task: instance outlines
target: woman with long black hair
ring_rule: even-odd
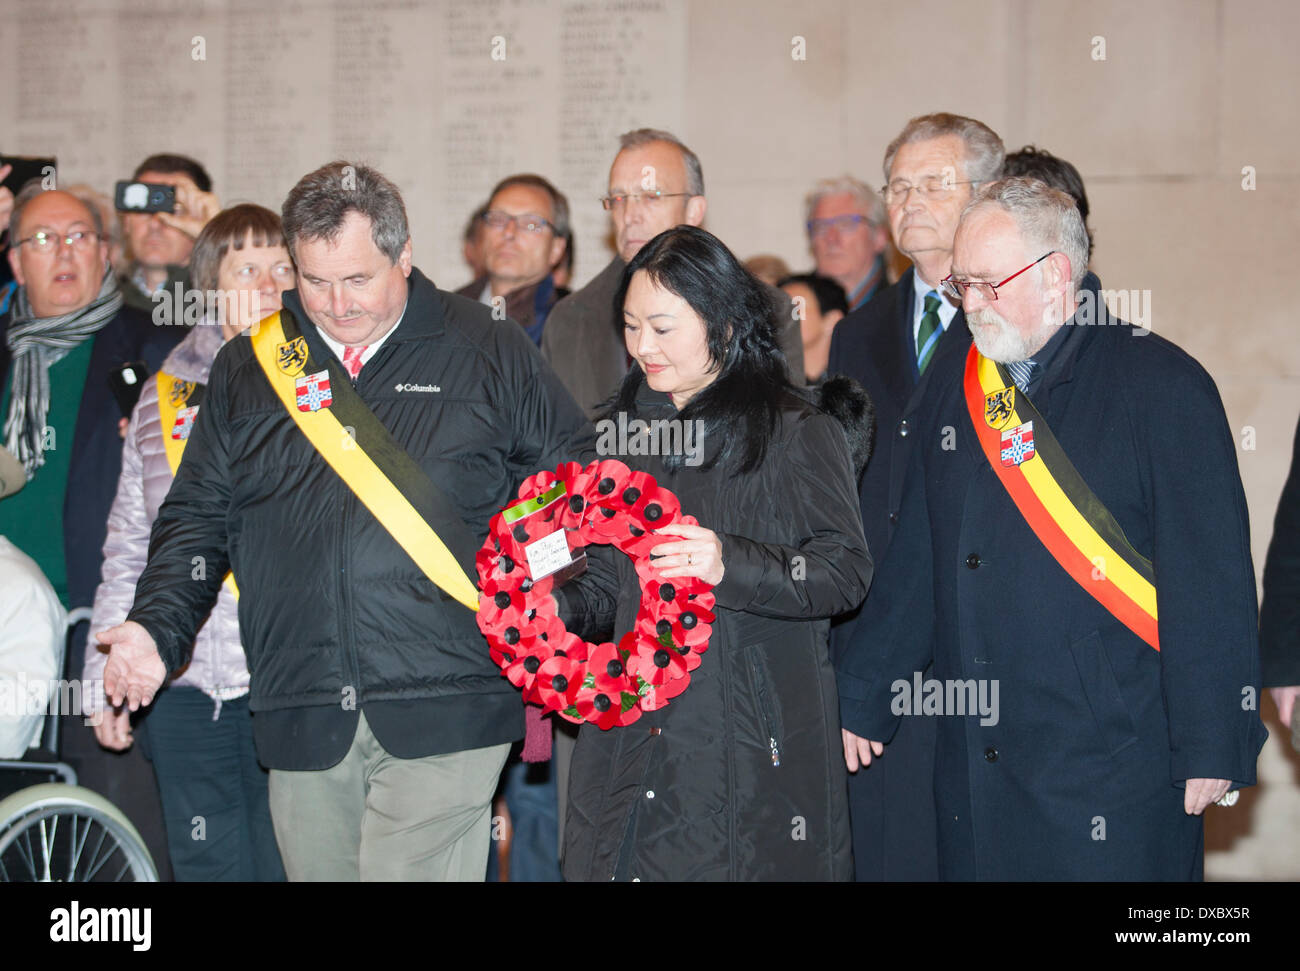
[[[698,577],[714,585],[716,615],[709,646],[684,693],[626,727],[581,729],[571,772],[563,860],[565,878],[587,880],[852,879],[850,832],[836,689],[827,647],[828,619],[861,603],[873,569],[862,532],[850,445],[840,424],[788,384],[770,303],[761,285],[714,236],[685,225],[662,233],[645,245],[627,267],[616,300],[633,366],[611,405],[609,418],[695,422],[704,447],[689,454],[612,456],[654,476],[701,525],[678,524],[659,531],[665,540],[651,551],[664,578]],[[641,592],[629,559],[594,555],[586,575],[556,590],[562,616],[575,634],[616,641],[634,626]],[[870,404],[859,400],[857,414],[866,423]]]

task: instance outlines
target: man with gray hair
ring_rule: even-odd
[[[270,807],[287,874],[294,880],[483,880],[489,847],[490,799],[511,742],[524,735],[523,705],[490,658],[475,621],[474,559],[493,515],[514,499],[518,482],[535,471],[580,457],[594,432],[518,324],[474,301],[438,290],[413,264],[406,212],[397,187],[366,165],[335,162],[303,177],[283,204],[284,233],[298,271],[299,288],[283,293],[283,309],[220,350],[172,489],[154,524],[150,553],[127,622],[99,635],[112,649],[104,671],[105,691],[115,703],[148,704],[168,672],[183,665],[193,637],[229,570],[240,587],[240,624],[251,676],[250,699],[258,759],[270,769]]]
[[[950,270],[953,239],[959,215],[978,185],[997,178],[1004,154],[999,136],[978,120],[946,112],[913,117],[885,151],[883,167],[886,184],[882,191],[895,247],[914,262],[894,285],[884,288],[864,307],[846,316],[836,327],[830,349],[827,373],[848,375],[866,387],[878,412],[875,447],[860,484],[860,501],[867,544],[878,564],[882,560],[899,519],[908,449],[916,441],[912,433],[934,362],[944,356],[963,353],[971,341],[959,304],[943,295],[939,285]],[[862,881],[931,880],[937,879],[936,835],[933,818],[932,770],[935,735],[933,722],[919,718],[901,726],[885,759],[849,779],[856,876]],[[838,619],[831,632],[831,654],[838,657],[852,636],[853,616]]]
[[[1245,503],[1230,429],[1214,383],[1201,366],[1168,341],[1111,316],[1082,282],[1088,255],[1088,236],[1072,198],[1035,180],[1017,178],[986,185],[960,216],[944,290],[963,303],[974,346],[935,362],[930,396],[909,434],[916,436],[898,528],[837,672],[848,764],[870,764],[900,721],[933,721],[939,730],[934,780],[941,878],[959,880],[1200,880],[1203,867],[1203,811],[1231,790],[1255,783],[1255,760],[1266,736],[1257,709],[1260,680],[1255,590]]]
[[[838,178],[821,180],[807,198],[805,209],[806,227],[818,274],[835,280],[844,289],[850,312],[864,306],[878,290],[887,285],[885,256],[888,240],[885,208],[877,194],[864,183],[845,174]]]
[[[645,243],[662,232],[679,225],[701,226],[708,210],[700,159],[672,133],[643,127],[623,134],[609,175],[608,194],[600,200],[610,216],[617,252],[609,264],[588,284],[556,305],[543,335],[541,350],[580,405],[594,417],[600,404],[615,391],[629,368],[621,315],[612,306],[625,267]],[[803,384],[801,330],[789,297],[769,285],[779,341],[794,383]]]

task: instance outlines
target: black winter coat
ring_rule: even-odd
[[[1032,399],[1082,477],[1115,518],[1133,547],[1154,563],[1160,650],[1154,650],[1103,608],[1056,562],[1019,512],[980,448],[964,398],[960,357],[935,360],[927,405],[918,419],[898,526],[847,651],[836,664],[844,725],[860,737],[887,741],[901,715],[917,713],[915,681],[933,660],[932,678],[951,686],[947,714],[921,709],[938,724],[934,779],[941,878],[957,880],[1192,880],[1202,875],[1203,819],[1184,813],[1184,785],[1189,778],[1223,778],[1241,786],[1255,783],[1255,760],[1266,735],[1258,715],[1259,671],[1255,590],[1245,504],[1231,432],[1213,380],[1194,360],[1169,342],[1104,315],[1094,327],[1077,321],[1043,373]],[[992,710],[984,717],[965,701],[977,686]]]
[[[260,760],[270,768],[317,769],[337,763],[351,743],[359,709],[388,753],[409,759],[497,744],[522,737],[524,717],[517,693],[492,662],[473,614],[434,585],[316,452],[275,396],[245,336],[228,342],[214,362],[205,399],[171,490],[153,527],[149,557],[129,619],[142,623],[152,635],[169,670],[181,665],[230,565],[240,587],[239,621],[251,673],[250,699]],[[552,468],[590,448],[590,425],[515,321],[494,321],[489,308],[437,289],[417,270],[412,270],[407,312],[357,378],[356,390],[387,429],[449,498],[475,537],[486,537],[489,518],[515,497],[519,481],[540,468]],[[284,293],[284,313],[293,313],[317,363],[333,356],[303,312],[296,290]],[[474,551],[452,550],[472,577]],[[204,580],[192,578],[194,556],[205,557]]]
[[[646,470],[681,499],[682,509],[721,537],[725,575],[715,590],[717,617],[708,648],[685,693],[629,726],[606,731],[583,725],[571,769],[563,864],[569,880],[847,880],[852,874],[847,798],[834,677],[827,648],[828,618],[861,602],[871,578],[871,562],[861,530],[853,472],[843,430],[835,420],[791,394],[760,469],[741,476],[695,466],[669,472],[658,457],[620,457],[632,467]],[[597,557],[585,577],[561,590],[563,614],[573,630],[607,629],[616,596],[615,641],[634,626],[640,589],[630,561],[616,553],[611,561]],[[637,418],[673,418],[676,412],[667,396],[643,387],[637,399]]]
[[[970,334],[960,307],[940,339],[927,373],[918,375],[914,339],[915,267],[910,267],[894,285],[878,290],[871,300],[836,325],[830,348],[828,373],[847,375],[864,386],[874,402],[878,421],[875,449],[858,486],[865,535],[875,563],[882,563],[897,521],[909,448],[917,441],[911,434],[926,395],[928,379],[946,356],[964,354],[970,343]],[[856,880],[861,881],[933,881],[938,879],[937,842],[933,796],[934,720],[912,719],[900,726],[884,757],[849,777],[849,789]],[[853,613],[834,620],[830,637],[831,656],[837,662],[850,642],[858,614]]]

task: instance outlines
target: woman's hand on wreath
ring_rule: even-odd
[[[716,533],[701,526],[682,523],[654,530],[657,535],[683,537],[679,540],[662,543],[650,549],[651,556],[656,558],[654,565],[665,578],[680,576],[696,577],[714,586],[721,582],[725,569],[722,559],[722,548],[720,539]]]

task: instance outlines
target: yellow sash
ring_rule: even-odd
[[[165,453],[173,478],[179,467],[193,420],[184,429],[184,437],[177,437],[176,419],[181,408],[186,405],[196,387],[195,382],[186,381],[160,371],[157,375],[158,406]],[[224,583],[235,598],[239,598],[239,591],[232,573],[227,573]]]
[[[1085,482],[1028,396],[1019,392],[1001,366],[983,357],[972,343],[967,359],[964,380],[965,396],[972,424],[990,465],[1028,525],[1060,565],[1093,598],[1152,648],[1159,651],[1157,596],[1152,563],[1131,546],[1118,522]]]
[[[251,337],[254,352],[270,384],[291,418],[316,450],[433,583],[470,610],[478,611],[479,592],[448,548],[397,487],[362,448],[326,405],[313,411],[299,409],[296,380],[306,361],[305,344],[294,347],[287,342],[279,312],[261,321],[257,333]]]

